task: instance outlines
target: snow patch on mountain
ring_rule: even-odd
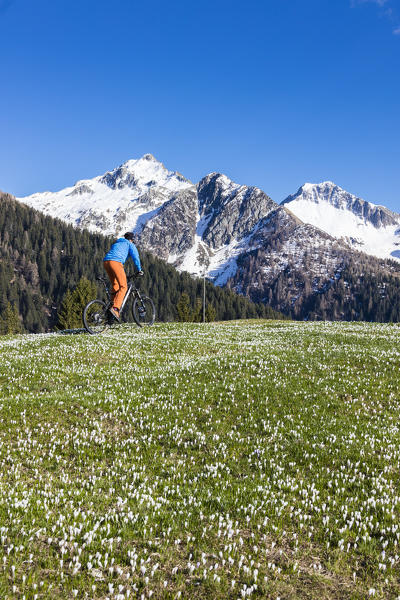
[[[195,276],[201,277],[206,275],[209,267],[209,249],[203,241],[203,236],[212,215],[202,216],[197,212],[196,219],[196,228],[194,242],[191,248],[181,258],[178,268],[181,271],[186,271]],[[179,261],[179,256],[173,255],[168,261],[173,263]]]
[[[356,249],[379,258],[400,258],[400,215],[393,212],[382,206],[367,202],[347,192],[332,182],[327,181],[319,184],[305,183],[295,195],[290,196],[282,203],[289,207],[290,211],[304,222],[311,224],[333,236],[344,241],[352,247]]]

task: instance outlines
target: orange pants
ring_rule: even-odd
[[[113,301],[113,308],[117,309],[119,310],[121,306],[127,290],[127,280],[123,265],[123,264],[117,261],[108,260],[110,261],[104,261],[103,264],[111,283],[112,289],[111,297]]]

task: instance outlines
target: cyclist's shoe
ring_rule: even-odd
[[[115,308],[112,307],[108,309],[109,313],[119,322],[120,322],[119,310]]]
[[[142,277],[144,274],[143,270],[141,270],[137,272],[137,276],[140,277]]]

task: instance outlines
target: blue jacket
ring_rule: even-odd
[[[107,254],[105,256],[103,260],[106,261],[110,260],[119,262],[124,264],[129,255],[131,257],[138,271],[140,271],[141,267],[139,255],[136,246],[130,241],[124,238],[119,238],[111,247]]]

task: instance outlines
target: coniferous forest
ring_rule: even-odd
[[[359,252],[342,249],[338,253],[342,267],[332,276],[313,277],[304,265],[300,266],[293,260],[288,260],[286,268],[282,270],[265,285],[260,279],[261,267],[266,260],[265,250],[258,250],[243,259],[245,269],[241,264],[233,280],[234,288],[238,287],[245,295],[257,302],[265,297],[273,308],[296,320],[332,320],[382,322],[400,322],[400,264],[392,260],[384,260]],[[322,256],[320,264],[324,264]],[[251,261],[254,256],[253,266]]]
[[[114,239],[75,228],[57,219],[45,215],[17,201],[9,194],[0,194],[0,326],[3,334],[14,331],[41,332],[53,330],[59,321],[58,314],[68,290],[73,290],[83,276],[96,283],[96,277],[105,275],[102,264],[102,259]],[[203,281],[192,277],[186,273],[180,273],[174,268],[139,248],[144,274],[140,286],[155,302],[158,320],[165,321],[179,320],[179,302],[188,296],[191,314],[195,314],[203,291]],[[206,302],[216,320],[224,320],[242,318],[283,318],[282,314],[261,303],[256,304],[245,298],[225,289],[218,288],[206,282]],[[103,294],[102,285],[98,283],[98,296]]]

